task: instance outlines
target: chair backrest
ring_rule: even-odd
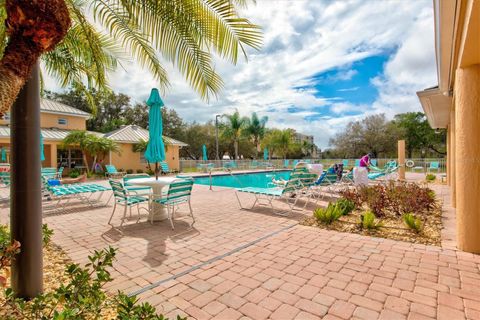
[[[360,159],[356,159],[355,162],[355,167],[359,167],[360,165]]]
[[[62,168],[61,166],[58,170],[58,176],[61,177],[62,177],[64,169],[63,165]]]
[[[348,167],[349,163],[349,160],[348,159],[344,159],[343,158],[342,163],[345,168]]]
[[[170,171],[169,167],[167,162],[163,161],[160,162],[161,171],[167,173],[171,172]]]
[[[107,171],[107,173],[112,174],[114,174],[119,173],[114,165],[105,165],[105,167]]]
[[[11,185],[10,184],[10,172],[7,172],[4,171],[0,172],[0,182],[7,186]]]
[[[370,162],[372,165],[377,166],[377,160],[375,159],[371,159]]]
[[[111,186],[112,190],[113,193],[115,198],[121,200],[125,201],[128,198],[124,187],[121,182],[110,179],[109,178],[109,182]]]
[[[314,185],[317,180],[319,176],[320,175],[313,173],[307,172],[305,173],[301,173],[299,177],[301,183],[303,187],[310,187]]]
[[[439,169],[439,162],[437,161],[432,161],[434,162],[430,162],[430,167],[428,168],[433,169]]]
[[[169,186],[167,194],[167,201],[169,201],[173,200],[176,202],[187,201],[189,198],[191,194],[192,189],[194,182],[193,178],[181,178],[183,179],[174,180]]]
[[[129,182],[132,180],[142,178],[149,178],[150,176],[146,173],[143,173],[139,174],[127,174],[124,176],[123,177],[123,182],[125,186],[129,186],[130,184]]]

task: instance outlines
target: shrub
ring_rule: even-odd
[[[318,222],[328,225],[339,219],[342,215],[342,212],[339,207],[331,203],[330,202],[327,208],[318,208],[314,210],[314,216]]]
[[[340,193],[344,199],[348,200],[354,203],[356,209],[357,208],[361,208],[364,202],[359,192],[355,189],[346,189],[340,192]]]
[[[9,274],[7,270],[10,266],[12,261],[16,255],[20,252],[20,242],[13,240],[12,242],[7,226],[0,225],[0,288],[5,287]]]
[[[136,170],[137,175],[138,174],[141,174],[145,172],[141,169],[140,169]]]
[[[80,174],[80,171],[77,169],[72,169],[69,173],[69,177],[72,178],[78,178]]]
[[[426,176],[426,180],[430,182],[435,181],[436,179],[436,175],[434,174],[427,174]]]
[[[411,213],[407,213],[403,215],[403,220],[406,226],[413,231],[417,233],[419,233],[422,229],[422,225],[421,220]]]
[[[45,246],[46,246],[50,243],[52,235],[53,235],[54,231],[51,229],[49,229],[47,224],[43,224],[42,226],[43,244]]]
[[[145,172],[149,175],[154,175],[154,171],[150,169],[149,169]]]
[[[371,230],[380,228],[382,225],[381,221],[376,221],[374,213],[369,210],[364,213],[365,214],[360,215],[360,227],[363,229]]]
[[[355,208],[355,204],[353,201],[343,198],[337,201],[336,205],[342,213],[342,215],[346,215],[353,211]]]
[[[132,174],[134,172],[133,169],[127,169],[126,172],[128,174]]]

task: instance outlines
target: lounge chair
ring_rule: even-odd
[[[122,172],[117,171],[116,167],[113,165],[105,165],[106,170],[105,175],[107,178],[112,179],[121,179],[126,173],[122,171]]]
[[[370,162],[372,165],[377,166],[377,160],[375,159],[371,159]]]
[[[427,170],[427,172],[431,172],[432,170],[436,170],[437,173],[440,172],[440,163],[437,161],[433,161],[432,163],[431,161]]]
[[[57,169],[52,167],[48,167],[50,168],[42,168],[41,171],[41,175],[46,178],[49,179],[57,179],[58,175],[57,174]]]
[[[349,164],[349,160],[347,159],[343,159],[342,162],[344,168],[347,168]]]
[[[173,181],[169,186],[168,190],[166,194],[161,196],[153,194],[151,195],[152,203],[157,203],[162,205],[166,207],[167,209],[168,218],[171,224],[172,229],[174,229],[174,223],[173,223],[175,211],[178,206],[185,203],[188,204],[190,215],[193,218],[192,227],[195,222],[195,218],[194,218],[190,200],[194,181],[192,177],[188,178],[181,178]],[[151,223],[153,223],[153,215],[151,215]]]
[[[178,172],[178,170],[174,170],[170,169],[169,165],[168,164],[166,161],[161,161],[163,162],[160,162],[161,173],[164,174],[169,174]]]
[[[284,160],[284,168],[289,168],[290,164],[290,160]]]
[[[111,226],[111,221],[116,210],[117,205],[120,206],[124,206],[123,216],[121,219],[120,228],[126,219],[127,209],[129,209],[130,217],[132,216],[132,207],[136,205],[137,209],[138,217],[136,222],[140,221],[140,209],[144,209],[148,212],[150,211],[145,208],[141,208],[140,205],[142,203],[149,203],[149,197],[140,196],[136,194],[132,194],[123,186],[121,182],[109,179],[109,182],[112,188],[114,199],[114,207],[112,213],[108,222]]]
[[[261,202],[262,200],[266,200],[268,205],[270,205],[273,213],[283,215],[289,214],[294,208],[299,198],[297,195],[304,187],[301,182],[301,176],[305,172],[292,172],[289,177],[284,186],[280,186],[272,188],[261,188],[255,187],[237,188],[235,193],[239,204],[240,208],[250,210],[254,208],[256,204]],[[246,208],[242,205],[238,193],[247,193],[255,195],[255,200],[253,204],[250,208]],[[273,205],[273,200],[277,199],[284,199],[290,208],[290,210],[284,211],[276,211]]]
[[[150,178],[149,174],[143,173],[141,174],[126,174],[123,178],[123,184],[125,189],[130,192],[135,193],[138,195],[147,195],[151,193],[153,188],[146,186],[133,185],[129,182],[136,179],[146,178]]]
[[[355,162],[355,167],[360,167],[360,159],[356,159]]]

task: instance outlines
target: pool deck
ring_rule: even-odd
[[[112,292],[122,290],[128,293],[139,293],[140,298],[153,304],[159,312],[171,317],[178,314],[195,319],[446,319],[480,319],[480,256],[455,250],[454,211],[448,207],[448,188],[440,185],[433,186],[445,203],[444,214],[445,228],[441,247],[429,246],[343,233],[298,225],[299,221],[311,213],[312,208],[297,211],[286,217],[271,214],[269,208],[259,206],[252,210],[240,210],[232,189],[215,187],[211,192],[207,186],[194,185],[192,200],[196,223],[190,228],[191,219],[187,217],[176,220],[175,230],[171,230],[168,222],[156,222],[153,226],[143,217],[140,223],[129,222],[122,229],[112,228],[107,223],[112,207],[92,209],[82,205],[68,213],[45,215],[45,222],[56,231],[52,240],[62,247],[75,262],[86,263],[89,252],[111,245],[119,249],[113,273],[114,280],[107,288]],[[0,221],[4,223],[7,218],[8,208],[1,208]],[[282,203],[276,203],[281,208],[287,206]],[[242,195],[246,201],[250,195]],[[418,176],[408,175],[414,180]]]

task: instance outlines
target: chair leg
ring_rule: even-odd
[[[195,217],[194,217],[192,208],[190,200],[188,202],[190,213],[191,216],[193,221],[192,222],[192,227],[195,222]]]
[[[132,206],[130,206],[129,209],[129,218],[133,217],[132,216]]]
[[[108,224],[110,224],[111,226],[111,221],[115,212],[116,208],[116,201],[114,201],[114,205],[112,213],[108,222]]]
[[[172,230],[174,230],[173,217],[173,212],[174,208],[172,206],[172,214],[170,211],[170,207],[171,206],[167,205],[167,212],[168,218],[171,224]]]
[[[137,224],[140,220],[140,207],[138,202],[137,204],[137,211],[138,217],[136,222]]]
[[[125,204],[124,212],[121,222],[120,226],[121,228],[123,224],[125,219],[126,219],[127,209],[128,205],[127,207],[127,204]]]

